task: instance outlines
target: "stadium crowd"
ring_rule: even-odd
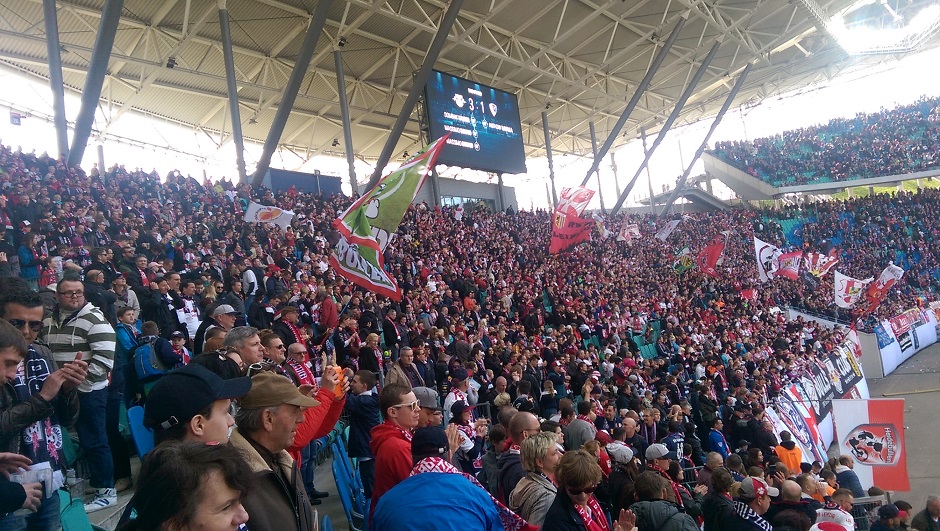
[[[775,186],[799,186],[821,181],[842,181],[863,178],[905,174],[940,168],[940,98],[923,97],[914,103],[871,113],[860,113],[851,118],[836,118],[825,124],[786,131],[773,136],[746,141],[718,141],[711,153],[725,162]]]
[[[73,422],[90,471],[90,512],[114,506],[118,489],[131,486],[129,450],[117,427],[121,406],[144,405],[144,423],[154,430],[158,447],[143,463],[125,529],[184,529],[206,521],[255,530],[314,529],[310,507],[325,495],[313,488],[312,442],[332,430],[342,414],[349,427],[349,457],[356,457],[373,529],[679,529],[799,529],[829,521],[851,531],[851,498],[865,495],[848,459],[804,465],[792,442],[768,429],[763,412],[786,384],[843,339],[847,328],[830,329],[798,319],[789,323],[776,308],[786,304],[832,310],[831,275],[815,283],[780,279],[758,283],[751,235],[783,244],[782,234],[768,220],[794,214],[742,210],[686,215],[665,243],[652,237],[663,223],[639,214],[607,220],[608,227],[637,222],[643,236],[628,243],[598,236],[567,253],[548,255],[551,217],[547,212],[452,211],[421,204],[410,208],[383,258],[405,294],[400,303],[360,290],[337,275],[327,262],[336,235],[330,225],[351,199],[259,189],[114,167],[105,172],[69,170],[59,161],[2,147],[0,151],[0,283],[0,361],[4,362],[0,461],[13,467],[48,461],[64,482],[61,437]],[[816,205],[802,238],[811,249],[843,230],[840,270],[863,278],[878,274],[896,248],[918,258],[875,317],[937,297],[936,256],[928,243],[937,234],[940,193],[928,191]],[[57,502],[28,487],[0,483],[16,495],[0,511],[31,509],[29,516],[9,514],[0,527],[42,529],[57,515]],[[724,230],[730,232],[718,278],[675,268],[680,248],[696,250]],[[249,200],[296,211],[290,228],[242,221]],[[933,530],[940,505],[930,502],[920,531]],[[889,529],[897,528],[899,516],[886,507],[880,518]],[[636,337],[656,346],[654,358],[641,356]],[[226,448],[207,453],[206,443]]]

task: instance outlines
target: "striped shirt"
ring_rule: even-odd
[[[82,360],[89,363],[87,378],[78,387],[78,392],[87,392],[105,389],[108,384],[108,377],[113,364],[116,345],[116,338],[114,329],[104,317],[100,309],[87,302],[82,308],[67,315],[61,315],[58,309],[45,319],[42,338],[52,351],[53,357],[59,367],[74,360],[78,352],[82,353]]]

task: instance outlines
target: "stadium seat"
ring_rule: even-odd
[[[84,501],[80,498],[73,499],[67,490],[61,489],[57,491],[60,505],[60,518],[62,531],[106,531],[100,527],[91,524],[87,514],[84,508]]]
[[[344,466],[335,458],[332,463],[332,471],[342,505],[349,524],[350,531],[362,531],[364,528],[364,520],[361,515],[357,518],[354,517],[353,510],[353,502],[348,477],[342,467]],[[356,524],[357,520],[362,525],[358,526]]]
[[[333,527],[329,515],[324,515],[322,521],[320,529],[320,531],[333,531]]]
[[[131,433],[138,451],[138,455],[142,458],[150,451],[154,448],[154,435],[152,431],[144,426],[143,420],[144,414],[144,409],[140,406],[134,406],[127,411],[127,418]]]

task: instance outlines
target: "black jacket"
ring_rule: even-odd
[[[636,527],[644,531],[698,531],[698,525],[692,517],[680,511],[677,505],[669,501],[661,500],[646,500],[635,503],[629,508],[636,514]]]
[[[570,498],[564,489],[560,489],[546,514],[543,526],[541,531],[584,531],[585,528]]]
[[[508,450],[499,455],[498,462],[498,499],[508,506],[508,500],[511,493],[520,480],[525,476],[525,472],[522,467],[521,458],[520,454],[512,453]]]
[[[724,495],[710,491],[702,500],[702,509],[704,521],[704,531],[722,531],[727,528],[729,520],[734,513],[733,503],[731,499]]]

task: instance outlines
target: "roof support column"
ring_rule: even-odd
[[[261,185],[263,179],[269,168],[271,159],[280,139],[313,56],[317,42],[325,24],[333,0],[319,0],[307,30],[289,79],[285,87],[270,129],[266,138],[262,154],[257,164],[253,179],[252,185],[256,187]],[[346,96],[341,93],[341,99]]]
[[[344,75],[344,67],[342,59],[342,48],[345,44],[346,40],[340,37],[338,46],[334,48],[335,73],[336,71],[340,107],[342,124],[344,136],[344,148],[348,167],[349,179],[353,196],[359,193],[355,170],[353,144],[349,112],[348,100]]]
[[[630,101],[608,136],[600,150],[594,154],[594,159],[591,167],[582,181],[581,186],[585,185],[593,172],[597,171],[602,160],[607,154],[638,103],[640,98],[651,82],[653,77],[660,67],[689,17],[689,12],[685,11],[679,20],[663,46],[656,55],[646,74],[637,87]]]
[[[654,193],[652,184],[651,173],[648,164],[646,166],[646,171],[648,183],[648,188],[650,200],[650,211],[651,215],[655,216],[655,207],[653,199],[655,194]],[[646,127],[641,127],[640,132],[643,149],[645,158],[650,152],[647,143]]]
[[[59,157],[68,157],[69,149],[67,123],[64,100],[64,92],[57,13],[55,0],[43,0],[43,9],[46,37],[47,53],[49,69],[49,81],[53,99],[54,126],[55,126],[58,153]]]
[[[670,114],[652,145],[650,149],[646,154],[642,163],[631,180],[628,183],[612,210],[612,214],[616,214],[623,204],[636,182],[639,176],[647,165],[652,155],[663,140],[680,114],[685,104],[694,92],[697,85],[703,76],[718,50],[723,40],[719,38],[713,45],[695,73]]]
[[[551,187],[551,191],[552,207],[556,206],[558,202],[556,193],[551,144],[549,127],[548,124],[548,115],[546,110],[543,110],[541,114],[547,160],[548,164],[549,176]]]
[[[246,173],[244,155],[244,144],[240,116],[240,110],[238,100],[238,90],[236,82],[229,14],[226,5],[226,0],[219,0],[219,18],[223,49],[228,100],[232,126],[232,135],[236,151],[236,160],[239,182],[244,182],[246,178]]]
[[[692,168],[707,147],[710,138],[723,118],[745,81],[753,64],[749,62],[745,67],[722,106],[715,118],[701,144],[694,154],[692,159],[678,181],[675,188],[658,215],[663,216],[669,209],[677,198],[679,194],[684,187]],[[708,180],[708,191],[711,192],[711,184]]]
[[[414,78],[413,85],[391,130],[385,145],[376,163],[375,169],[365,189],[369,190],[377,184],[383,173],[384,169],[391,157],[392,153],[429,78],[430,74],[451,29],[458,15],[464,0],[451,0],[448,8],[443,17],[432,42],[429,47],[424,61]]]
[[[592,148],[592,154],[596,159],[597,153],[597,142],[596,138],[595,125],[593,121],[589,121],[589,126]],[[601,212],[606,214],[606,211],[599,172],[599,168],[595,170],[597,176],[598,192],[600,202]]]
[[[71,147],[69,151],[68,167],[80,166],[89,139],[106,73],[116,33],[123,7],[124,0],[105,0],[88,70],[82,93],[80,110],[75,123]],[[57,46],[55,56],[59,57],[59,51]],[[58,90],[62,90],[60,78],[60,85]],[[59,35],[56,31],[56,40]],[[61,74],[61,61],[59,67]]]

